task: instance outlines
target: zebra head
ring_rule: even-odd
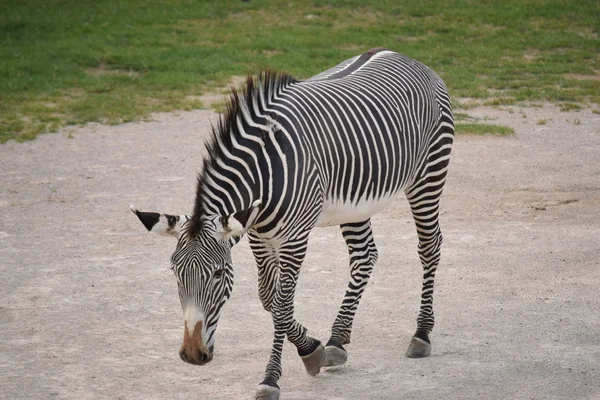
[[[259,204],[253,204],[252,208],[241,214],[237,213],[227,217],[207,216],[172,215],[138,211],[133,205],[131,209],[150,232],[174,237],[178,239],[177,247],[171,257],[171,267],[177,279],[179,295],[184,315],[184,337],[179,353],[182,360],[191,364],[204,365],[212,360],[215,340],[215,334],[222,307],[231,296],[233,285],[233,272],[231,256],[231,249],[239,240],[249,227],[251,218],[256,216]]]

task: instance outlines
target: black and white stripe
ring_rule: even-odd
[[[194,213],[173,257],[180,284],[180,296],[191,296],[198,290],[196,282],[208,282],[216,269],[226,268],[225,280],[218,293],[200,293],[197,300],[208,317],[212,307],[220,308],[231,292],[231,274],[230,247],[247,231],[258,268],[260,297],[265,309],[272,314],[275,329],[273,348],[262,386],[276,390],[281,373],[281,353],[285,336],[297,346],[300,356],[309,357],[320,349],[320,341],[306,336],[306,329],[294,320],[293,302],[297,278],[306,253],[309,232],[316,226],[340,225],[350,254],[350,281],[327,346],[344,350],[342,345],[349,343],[353,318],[377,257],[369,218],[388,204],[403,189],[411,206],[419,239],[419,253],[424,271],[421,305],[415,337],[419,344],[427,347],[434,322],[432,301],[434,276],[440,258],[441,234],[438,221],[439,201],[447,172],[454,131],[449,95],[443,82],[434,72],[419,62],[385,49],[375,49],[351,59],[306,81],[298,81],[285,74],[263,72],[256,78],[248,78],[243,92],[234,92],[227,112],[216,127],[208,144],[209,155],[199,178]],[[427,355],[429,350],[419,353],[409,348],[409,356]]]
[[[179,295],[184,314],[188,308],[204,316],[203,321],[203,336],[206,346],[210,348],[214,346],[214,337],[221,310],[226,301],[230,298],[233,287],[233,271],[231,257],[231,247],[238,241],[234,240],[222,240],[215,238],[216,227],[208,220],[202,220],[202,234],[195,237],[187,235],[182,235],[171,258],[171,267],[177,279]],[[183,223],[183,231],[188,230],[190,216],[181,216],[188,220]]]

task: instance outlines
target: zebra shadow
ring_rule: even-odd
[[[321,373],[324,375],[332,375],[339,376],[350,375],[355,374],[358,370],[358,369],[351,367],[347,365],[342,365],[338,366],[334,366],[321,369]]]

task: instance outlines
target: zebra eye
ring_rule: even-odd
[[[214,278],[216,279],[220,279],[223,275],[224,270],[222,269],[218,269],[216,270],[215,270],[214,274]]]

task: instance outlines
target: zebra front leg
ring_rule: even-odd
[[[347,352],[342,345],[350,343],[351,331],[354,317],[364,290],[367,284],[378,255],[373,237],[370,219],[362,222],[345,224],[341,225],[341,231],[348,248],[350,259],[350,280],[340,309],[332,328],[332,334],[325,348],[326,356],[325,366],[332,366],[344,364],[347,359]]]
[[[439,224],[439,200],[441,193],[441,188],[432,192],[431,187],[423,189],[417,187],[406,194],[410,204],[416,227],[419,241],[418,250],[423,269],[423,276],[420,309],[417,321],[417,329],[409,345],[406,356],[410,358],[420,358],[429,356],[432,348],[429,336],[434,326],[433,298],[435,273],[440,260],[441,252],[442,236]],[[424,187],[430,186],[431,182],[427,182]]]
[[[259,297],[265,310],[272,313],[272,306],[279,278],[279,265],[280,263],[278,253],[269,242],[261,239],[255,231],[250,231],[248,236],[251,248],[253,252],[257,266],[258,271],[259,291]],[[291,324],[286,334],[289,340],[296,345],[298,353],[304,363],[307,373],[313,376],[319,373],[321,364],[321,355],[324,351],[320,341],[307,335],[307,329],[294,319]]]
[[[280,267],[271,308],[271,313],[274,325],[274,339],[270,358],[266,370],[264,379],[259,385],[256,394],[256,399],[267,400],[279,399],[280,390],[277,384],[282,372],[281,359],[284,338],[287,334],[289,340],[296,346],[308,372],[313,376],[318,374],[325,361],[325,355],[323,347],[318,340],[310,338],[306,335],[306,329],[294,320],[294,302],[295,289],[301,265],[306,253],[307,245],[307,238],[301,240],[287,243],[279,250]]]

